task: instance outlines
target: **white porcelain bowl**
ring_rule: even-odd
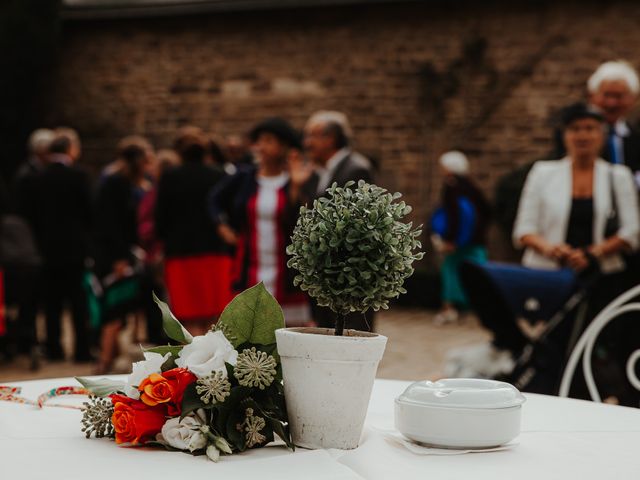
[[[412,383],[395,401],[395,424],[398,431],[411,440],[428,445],[449,448],[488,448],[506,444],[520,434],[521,408],[526,399],[515,387],[507,383],[490,380],[472,379],[444,379],[436,382],[424,381]]]

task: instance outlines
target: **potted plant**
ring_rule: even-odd
[[[298,271],[294,283],[316,300],[318,305],[330,308],[336,315],[336,329],[308,328],[285,328],[276,331],[278,349],[282,362],[286,401],[293,443],[308,448],[333,448],[352,449],[358,446],[378,363],[382,357],[387,339],[381,335],[344,329],[344,317],[351,312],[365,312],[369,309],[387,309],[389,300],[404,292],[403,281],[413,273],[412,262],[421,258],[420,229],[401,221],[412,209],[403,202],[398,202],[400,193],[390,194],[383,188],[360,181],[354,190],[352,181],[339,189],[335,183],[328,191],[328,197],[315,200],[312,209],[302,207],[287,253],[291,256],[288,266]]]

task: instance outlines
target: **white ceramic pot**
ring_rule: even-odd
[[[397,430],[411,440],[428,445],[450,448],[488,448],[506,444],[520,434],[521,407],[525,400],[524,396],[513,386],[507,383],[490,380],[472,379],[445,379],[435,382],[426,381],[413,383],[395,400],[395,422]]]
[[[302,327],[276,330],[277,348],[281,358],[287,409],[293,442],[298,446],[314,449],[325,448],[352,449],[358,446],[379,361],[382,357],[387,339],[383,335],[345,330],[344,336],[335,336],[333,329]]]

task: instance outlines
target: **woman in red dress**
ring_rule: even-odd
[[[231,259],[228,249],[218,237],[215,226],[207,212],[207,194],[224,176],[224,172],[218,167],[206,165],[207,147],[207,138],[198,127],[184,127],[175,143],[175,149],[181,157],[182,164],[163,173],[158,188],[155,215],[155,226],[157,235],[164,242],[165,256],[165,281],[172,311],[193,335],[204,334],[232,297],[229,278]]]

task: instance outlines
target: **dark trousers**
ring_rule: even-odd
[[[505,300],[501,291],[491,283],[481,269],[475,263],[465,262],[460,268],[460,277],[471,307],[484,327],[493,333],[493,343],[497,348],[509,350],[517,357],[528,341],[517,325],[515,315]]]
[[[43,271],[44,289],[44,303],[46,322],[47,339],[46,343],[48,356],[53,359],[62,359],[64,353],[60,342],[61,330],[61,317],[64,306],[67,301],[71,311],[75,336],[75,342],[74,355],[76,360],[81,361],[89,360],[88,310],[86,293],[83,287],[83,278],[84,270],[82,266],[72,265],[74,266],[45,266]]]
[[[39,266],[17,265],[13,265],[4,267],[5,283],[5,304],[18,306],[18,314],[15,327],[11,326],[11,341],[19,353],[28,353],[37,345],[36,328],[36,316],[41,300],[41,272]]]

